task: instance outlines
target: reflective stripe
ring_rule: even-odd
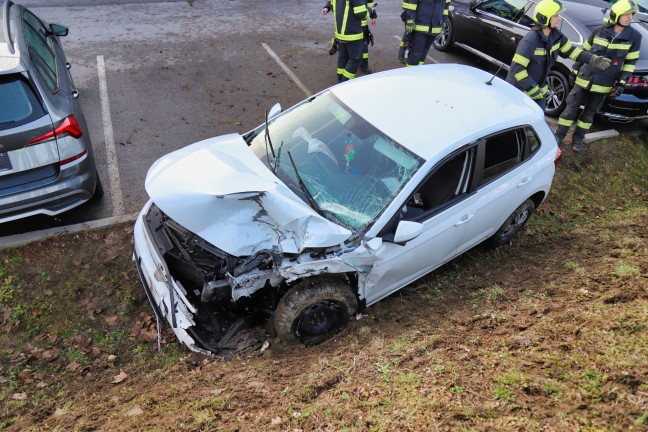
[[[630,72],[631,73],[635,71],[635,67],[637,67],[633,64],[624,64],[623,68],[622,66],[622,71],[626,72]]]
[[[569,127],[573,124],[573,120],[565,119],[561,117],[559,117],[558,121],[558,125],[562,126],[566,126]]]
[[[608,49],[625,50],[629,50],[631,46],[631,44],[629,43],[611,43],[608,45]]]
[[[590,90],[591,92],[600,93],[608,93],[611,91],[612,87],[613,86],[606,86],[596,85],[592,85],[591,89]]]
[[[577,77],[574,84],[585,88],[589,85],[590,81],[579,77]]]
[[[363,33],[354,34],[350,35],[343,35],[336,32],[335,35],[336,39],[340,40],[341,41],[351,41],[360,40],[364,37]]]
[[[363,53],[363,59],[368,59],[369,55],[368,53]]]
[[[586,129],[587,130],[591,128],[592,124],[593,123],[585,123],[580,120],[578,120],[577,125],[578,128]]]
[[[525,67],[527,67],[530,61],[530,60],[526,58],[521,55],[516,53],[514,56],[512,61],[517,63]]]
[[[415,11],[417,10],[417,4],[407,3],[409,2],[403,2],[402,7],[404,9]]]
[[[430,32],[430,33],[435,34],[440,34],[442,31],[442,27],[433,27]]]
[[[633,52],[629,52],[626,56],[626,60],[635,60],[639,58],[640,53],[639,51],[635,51]]]
[[[350,79],[355,78],[356,74],[354,73],[349,72],[345,70],[344,69],[342,75],[347,78]]]
[[[525,91],[523,92],[530,96],[533,97],[535,94],[540,92],[540,88],[536,85],[536,86],[531,89],[531,90]]]
[[[593,43],[601,46],[606,47],[610,44],[609,43],[608,41],[604,39],[599,37],[595,37],[593,40]]]
[[[568,40],[561,48],[561,52],[565,53],[569,51],[572,47],[572,45],[571,41]]]
[[[545,56],[546,54],[546,50],[541,48],[538,48],[534,50],[534,55],[539,56]]]
[[[345,71],[345,69],[343,68],[337,68],[336,71],[338,75],[343,75]]]
[[[526,69],[525,69],[514,75],[514,76],[517,81],[520,81],[528,77],[528,73]]]
[[[578,57],[583,51],[583,50],[577,47],[575,47],[569,56],[570,59],[574,61],[576,61]]]
[[[363,12],[367,12],[366,4],[362,4],[364,5],[354,7],[353,10],[354,14],[358,15],[356,14]]]
[[[589,42],[590,41],[586,41],[583,45],[583,48],[588,51],[591,50],[592,46]]]
[[[550,50],[550,53],[552,53],[560,48],[560,43],[557,43],[553,45]]]

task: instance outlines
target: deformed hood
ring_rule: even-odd
[[[202,141],[163,156],[152,165],[147,174],[145,188],[151,199],[161,210],[178,223],[225,252],[237,256],[249,256],[261,250],[275,249],[285,253],[300,253],[304,248],[327,247],[341,244],[351,235],[350,231],[322,217],[299,198],[284,184],[254,155],[240,135],[231,134]]]

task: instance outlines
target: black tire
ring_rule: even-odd
[[[94,201],[102,199],[104,195],[104,189],[99,175],[97,171],[96,173],[96,184],[94,192],[92,198],[90,199]]]
[[[535,209],[535,204],[533,200],[528,199],[520,205],[506,220],[496,233],[491,237],[490,242],[493,247],[498,247],[509,243],[514,236],[522,229],[533,213]]]
[[[435,48],[439,51],[445,52],[450,50],[453,44],[453,32],[452,21],[448,19],[447,23],[444,24],[442,32],[434,39],[433,44]]]
[[[568,79],[563,72],[556,70],[551,70],[548,75],[547,79],[548,89],[548,93],[546,97],[546,103],[545,114],[550,117],[557,117],[561,114],[565,107],[570,88]]]
[[[322,277],[304,280],[289,290],[280,301],[274,317],[275,327],[279,338],[289,344],[302,343],[306,345],[316,345],[332,337],[340,332],[345,328],[357,311],[357,299],[348,285],[339,279]]]

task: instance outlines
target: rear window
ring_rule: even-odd
[[[23,125],[43,116],[45,113],[36,96],[33,92],[28,82],[21,75],[8,75],[6,76],[0,76],[0,130],[5,130]]]

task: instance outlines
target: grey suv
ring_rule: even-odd
[[[45,23],[26,8],[7,0],[0,1],[0,223],[37,214],[55,215],[82,204],[102,192],[97,173],[89,136],[69,70],[70,66],[66,60],[58,37],[68,35],[68,29],[62,25]]]

